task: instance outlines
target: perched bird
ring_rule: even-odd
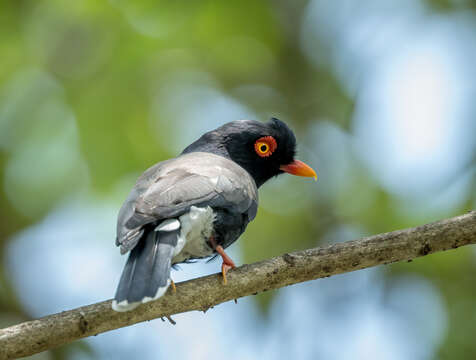
[[[225,285],[227,271],[236,266],[224,250],[244,232],[249,222],[255,218],[258,206],[258,188],[271,178],[285,172],[295,175],[317,178],[314,170],[304,163],[295,159],[296,140],[294,134],[284,122],[274,118],[266,123],[248,120],[233,121],[205,134],[186,148],[178,157],[158,163],[150,168],[141,175],[121,208],[118,216],[116,245],[120,246],[121,254],[131,252],[125,266],[111,307],[117,311],[128,311],[143,303],[154,300],[162,296],[170,285],[174,286],[170,276],[172,265],[219,254],[223,258],[222,273]]]

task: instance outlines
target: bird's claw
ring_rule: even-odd
[[[222,246],[218,245],[217,245],[215,249],[220,256],[221,256],[223,261],[222,265],[222,269],[223,283],[225,286],[227,283],[227,279],[226,275],[229,270],[234,268],[236,267],[233,261],[225,252]]]
[[[227,283],[227,279],[226,275],[228,271],[229,270],[236,267],[234,264],[230,265],[224,262],[222,264],[222,268],[223,284],[226,285]]]

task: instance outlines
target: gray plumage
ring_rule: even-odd
[[[117,237],[116,244],[121,247],[121,254],[129,251],[135,246],[142,235],[144,225],[166,219],[180,216],[189,210],[191,206],[208,206],[226,209],[231,213],[245,214],[250,222],[256,215],[258,200],[258,194],[255,182],[245,170],[233,161],[211,153],[193,152],[157,164],[148,169],[137,181],[119,212],[117,227]]]
[[[200,210],[212,209],[212,222],[216,221],[217,228],[213,229],[219,243],[226,247],[236,240],[256,214],[258,202],[258,194],[256,184],[248,172],[234,162],[219,155],[201,152],[193,152],[156,164],[150,168],[139,178],[119,212],[116,243],[123,254],[130,251],[129,257],[122,274],[112,307],[118,311],[127,311],[144,302],[158,298],[165,292],[170,283],[170,267],[175,263],[212,255],[214,250],[208,244],[210,233],[206,234],[207,229],[199,229],[203,234],[186,236],[193,233],[190,229],[191,220],[186,214],[201,214]],[[161,223],[171,219],[178,219],[179,228],[171,231],[157,231]],[[183,240],[178,244],[181,235]]]
[[[120,303],[125,300],[129,303],[140,302],[146,297],[152,299],[156,297],[158,289],[167,287],[169,283],[171,260],[177,242],[179,230],[168,232],[160,232],[150,231],[147,235],[132,251],[124,268],[115,297],[116,302]]]
[[[156,299],[164,294],[171,282],[170,269],[173,264],[211,256],[219,252],[223,259],[222,271],[225,281],[227,268],[234,266],[223,250],[239,238],[256,215],[258,204],[258,188],[271,178],[285,172],[303,176],[315,175],[311,168],[303,171],[303,163],[294,161],[296,142],[294,134],[284,122],[274,118],[266,123],[249,120],[232,121],[204,134],[186,148],[177,158],[161,162],[148,169],[137,181],[119,212],[116,243],[120,248],[122,254],[129,252],[129,258],[124,269],[112,306],[116,311],[127,311],[141,303]]]

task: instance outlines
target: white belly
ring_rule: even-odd
[[[172,260],[173,264],[182,262],[191,258],[200,258],[207,257],[213,254],[213,249],[208,245],[208,241],[213,232],[213,223],[215,219],[214,213],[211,207],[201,208],[192,206],[189,212],[179,217],[179,220],[181,224],[181,230],[177,245],[174,252],[174,256]]]

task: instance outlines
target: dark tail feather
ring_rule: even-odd
[[[177,241],[180,230],[166,231],[154,231],[153,230],[145,233],[141,239],[131,252],[125,266],[111,307],[116,311],[126,311],[131,310],[140,304],[157,299],[164,294],[170,284],[170,275],[171,261]]]

